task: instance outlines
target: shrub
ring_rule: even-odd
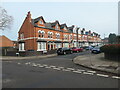
[[[107,53],[111,53],[112,55],[112,53],[116,54],[120,54],[120,44],[107,44],[109,45],[105,45],[100,48],[102,52]]]

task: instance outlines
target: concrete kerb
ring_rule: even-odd
[[[80,64],[81,63],[77,63],[74,61],[80,57],[80,56],[78,56],[76,57],[72,60],[74,64],[75,63],[77,65],[87,68],[97,71],[98,71],[111,74],[115,75],[120,76],[120,73],[112,72],[105,69],[96,68],[95,66],[88,66],[82,63]],[[85,57],[83,56],[81,56],[81,57]]]
[[[48,54],[50,55],[38,56],[33,56],[21,57],[6,57],[0,58],[1,60],[2,58],[2,62],[3,61],[16,60],[21,60],[34,59],[45,58],[57,56],[57,54]]]

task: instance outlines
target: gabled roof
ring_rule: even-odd
[[[72,27],[68,27],[68,30],[71,32],[73,32],[74,25],[70,26]]]
[[[41,18],[45,24],[46,23],[43,17],[41,16],[39,17],[35,19],[34,18],[34,23],[38,22]]]
[[[52,28],[54,26],[58,23],[59,27],[60,25],[58,20],[54,21],[56,22],[50,23]]]
[[[46,27],[48,28],[52,28],[51,23],[46,23],[45,26]]]
[[[66,26],[66,22],[65,24],[61,24],[60,27],[60,29],[63,29],[65,26],[68,30],[67,24]]]

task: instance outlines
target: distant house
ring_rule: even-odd
[[[108,38],[104,38],[103,40],[102,38],[103,45],[109,44],[108,43]]]
[[[3,35],[4,36],[0,36],[0,47],[13,47],[13,41],[10,40],[10,39]]]
[[[17,51],[17,47],[18,49],[17,45],[17,41],[13,41],[6,37],[7,36],[2,35],[1,37],[0,35],[0,51],[1,49],[2,53],[0,53],[0,55],[7,56],[5,55],[10,56],[15,56]]]

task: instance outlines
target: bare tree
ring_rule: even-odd
[[[11,29],[11,26],[13,21],[13,17],[8,15],[7,11],[1,7],[0,8],[0,30],[5,30],[6,28]]]

